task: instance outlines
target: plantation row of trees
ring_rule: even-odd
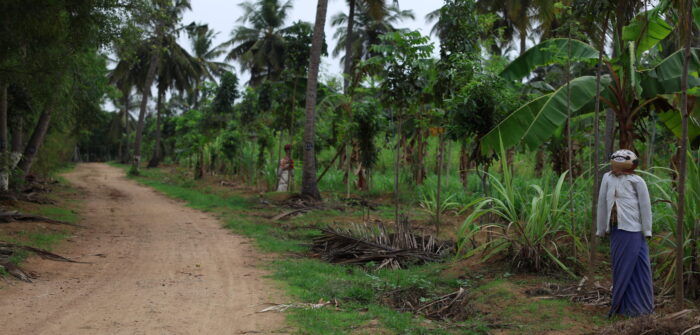
[[[439,234],[441,215],[466,208],[467,219],[457,232],[462,256],[485,252],[509,256],[517,270],[555,270],[578,276],[594,270],[597,241],[593,231],[597,190],[608,156],[615,148],[629,148],[639,153],[655,199],[654,274],[668,292],[674,290],[679,300],[685,295],[699,296],[700,177],[699,173],[700,115],[695,105],[700,64],[696,48],[700,24],[692,14],[700,10],[696,1],[590,0],[534,1],[448,0],[427,16],[440,43],[438,48],[421,32],[401,27],[415,15],[401,6],[401,1],[347,0],[347,13],[330,13],[332,32],[324,32],[328,1],[318,1],[316,22],[289,21],[293,1],[259,0],[244,2],[228,41],[215,45],[216,32],[203,23],[182,22],[183,13],[191,8],[188,0],[3,1],[0,61],[0,142],[2,176],[25,176],[34,162],[44,170],[71,156],[100,160],[114,159],[131,164],[136,175],[143,163],[152,168],[164,162],[187,168],[194,178],[221,176],[254,186],[258,191],[276,189],[278,162],[285,144],[291,144],[297,172],[291,188],[309,199],[355,194],[366,196],[393,194],[396,223],[418,205],[428,213]],[[341,56],[343,74],[318,74],[321,55]],[[111,114],[101,110],[107,100],[119,110]],[[187,36],[191,46],[179,45],[180,36]],[[488,231],[488,242],[475,237]]]

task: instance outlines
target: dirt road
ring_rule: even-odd
[[[90,264],[57,263],[34,258],[29,260],[24,268],[41,276],[32,284],[15,282],[0,290],[0,334],[283,334],[289,331],[279,313],[255,313],[271,302],[282,302],[261,270],[255,267],[256,257],[248,240],[229,233],[211,216],[192,209],[125,178],[122,170],[102,164],[82,164],[65,177],[78,187],[84,199],[81,224],[88,227],[80,230],[56,251],[64,255]]]

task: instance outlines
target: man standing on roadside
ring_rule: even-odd
[[[284,148],[285,152],[285,156],[280,160],[278,171],[278,183],[277,192],[288,192],[293,177],[294,163],[291,157],[291,145],[287,144]]]

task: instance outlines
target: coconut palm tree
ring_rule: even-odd
[[[396,25],[406,19],[416,19],[412,10],[401,10],[396,4],[380,6],[382,2],[365,0],[363,1],[357,1],[354,15],[353,32],[350,36],[351,40],[351,44],[352,64],[356,64],[360,60],[365,60],[370,58],[375,55],[370,50],[372,45],[381,44],[380,35],[397,30]],[[344,13],[338,13],[331,18],[331,27],[337,27],[333,37],[339,41],[331,54],[336,57],[345,51],[345,55],[341,58],[341,62],[345,62],[345,58],[347,55],[348,32],[349,16]]]
[[[354,32],[354,27],[357,2],[365,2],[368,13],[373,19],[380,20],[386,12],[386,0],[348,0],[348,8],[349,6],[346,32]],[[350,33],[345,39],[345,55],[348,56],[344,58],[344,90],[347,95],[348,91],[349,79],[351,75],[352,69],[354,67],[352,53],[353,55],[352,49],[355,33]],[[398,0],[394,0],[394,4],[398,4]]]
[[[204,64],[199,62],[199,59],[192,56],[176,42],[177,35],[172,34],[165,37],[163,45],[165,46],[160,54],[159,65],[159,70],[157,76],[157,84],[156,123],[155,144],[151,159],[148,164],[148,168],[157,167],[162,159],[161,142],[161,124],[162,104],[165,94],[169,89],[174,88],[181,93],[190,88],[192,88],[206,70]]]
[[[137,71],[142,71],[146,68],[144,83],[142,87],[142,98],[134,143],[133,158],[132,167],[130,173],[134,174],[138,174],[141,155],[141,144],[146,111],[151,92],[151,87],[155,79],[159,69],[163,50],[173,46],[168,44],[172,40],[172,36],[177,34],[182,28],[178,26],[184,11],[191,8],[189,0],[155,0],[153,4],[154,14],[149,16],[156,18],[145,27],[150,31],[150,36],[141,43],[139,50],[140,55],[138,64],[132,68]]]
[[[202,75],[195,80],[194,91],[192,95],[194,108],[199,107],[199,86],[202,80],[206,78],[212,80],[225,72],[234,70],[232,66],[224,62],[215,61],[226,52],[224,43],[213,47],[213,39],[219,34],[212,30],[205,24],[201,24],[197,25],[193,23],[186,28],[191,42],[192,55],[196,60],[199,65]]]
[[[247,1],[239,5],[244,11],[243,16],[237,20],[242,23],[232,31],[230,40],[224,44],[232,47],[225,60],[237,60],[243,69],[249,71],[251,75],[250,83],[255,86],[264,79],[277,79],[284,68],[284,47],[285,43],[283,35],[286,28],[285,24],[289,11],[292,7],[291,1],[269,0],[256,0],[255,2]]]

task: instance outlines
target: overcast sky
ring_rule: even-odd
[[[241,23],[235,21],[244,13],[239,6],[244,0],[191,0],[192,10],[184,14],[183,23],[187,24],[193,21],[208,24],[210,28],[220,33],[215,40],[215,45],[230,39],[232,29]],[[416,20],[407,20],[397,26],[421,31],[425,35],[429,34],[431,26],[425,22],[426,14],[442,6],[443,1],[435,0],[400,0],[400,6],[402,10],[411,9],[414,13]],[[292,0],[293,7],[286,24],[299,20],[307,21],[313,24],[315,20],[317,0]],[[346,0],[329,0],[329,4],[325,30],[329,51],[338,43],[332,37],[335,31],[330,25],[330,18],[334,15],[348,10]],[[322,77],[337,76],[342,72],[339,59],[329,57],[324,58],[321,67]],[[190,50],[190,43],[184,34],[179,38],[182,45]],[[249,73],[240,74],[243,83],[249,79]],[[438,41],[433,37],[437,53]],[[233,62],[234,67],[239,70],[240,66]]]

